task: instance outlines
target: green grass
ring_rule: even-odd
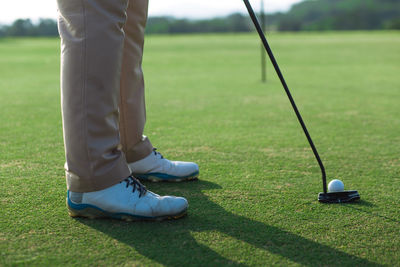
[[[358,204],[326,205],[316,202],[317,195],[321,190],[320,172],[278,79],[269,65],[267,84],[260,83],[259,58],[260,44],[256,35],[220,35],[152,36],[147,38],[144,63],[147,92],[148,121],[145,133],[167,158],[198,161],[201,172],[200,181],[178,184],[145,184],[159,194],[173,194],[187,197],[190,204],[188,216],[178,221],[129,223],[111,220],[72,219],[68,216],[65,205],[64,158],[59,93],[59,41],[55,39],[0,39],[0,254],[0,265],[17,265],[158,266],[279,265],[370,266],[375,265],[399,266],[400,260],[400,101],[400,32],[347,32],[316,34],[271,34],[270,43],[294,97],[326,166],[328,179],[338,178],[343,180],[346,188],[359,190],[362,200]]]

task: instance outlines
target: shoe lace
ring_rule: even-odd
[[[163,159],[164,158],[161,153],[157,151],[157,148],[153,148],[153,152],[156,156],[159,155],[160,155],[161,159]]]
[[[130,176],[124,180],[126,183],[126,187],[132,186],[133,187],[133,191],[131,192],[135,192],[137,190],[139,193],[139,198],[145,195],[147,191],[146,187],[142,184],[134,177],[132,176]]]

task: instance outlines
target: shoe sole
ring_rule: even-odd
[[[160,182],[177,182],[190,181],[197,180],[199,175],[198,171],[186,176],[182,177],[174,176],[162,173],[158,173],[138,174],[133,173],[132,175],[135,176],[134,177],[143,181]]]
[[[66,198],[66,202],[69,216],[74,218],[79,217],[93,219],[112,219],[123,220],[128,222],[139,221],[158,221],[178,219],[184,217],[187,213],[187,208],[181,212],[177,214],[161,216],[149,217],[145,216],[135,215],[124,213],[113,213],[105,211],[95,206],[86,204],[72,204],[81,208],[79,209],[75,209],[71,207],[70,202],[68,198]]]

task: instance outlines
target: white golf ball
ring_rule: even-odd
[[[328,185],[328,191],[331,192],[340,192],[344,191],[344,185],[342,181],[337,179],[333,179],[335,180],[330,181]]]

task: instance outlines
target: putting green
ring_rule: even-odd
[[[326,33],[273,33],[268,40],[317,147],[326,166],[328,180],[337,178],[343,181],[346,190],[358,190],[362,198],[358,204],[328,205],[318,203],[317,194],[322,190],[319,169],[277,77],[269,64],[267,84],[260,83],[260,43],[257,34],[220,35],[148,36],[146,43],[144,60],[148,121],[145,132],[163,155],[172,159],[196,161],[200,166],[200,181],[184,183],[145,183],[148,188],[158,193],[186,196],[190,204],[188,216],[179,220],[157,223],[75,219],[69,217],[65,205],[64,157],[59,99],[59,39],[0,39],[0,214],[0,265],[91,265],[155,266],[228,265],[307,265],[350,266],[398,265],[400,261],[400,212],[398,204],[400,200],[400,111],[399,107],[400,91],[400,32],[330,32]]]

